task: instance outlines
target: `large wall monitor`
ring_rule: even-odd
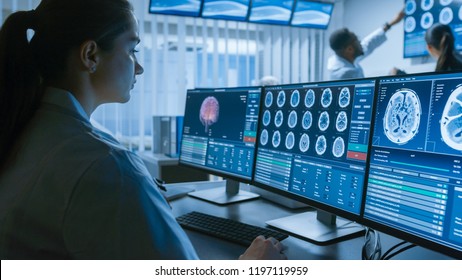
[[[259,139],[254,180],[255,185],[301,201],[322,210],[355,220],[359,219],[363,197],[363,185],[365,180],[375,92],[375,79],[351,80],[265,87],[262,103],[259,130]],[[340,218],[337,222],[328,215],[326,219],[319,214],[324,212],[318,210],[318,218],[309,217],[312,213],[302,214],[302,220],[297,216],[289,217],[285,220],[270,221],[269,224],[319,243],[326,243],[356,235],[363,230]],[[323,219],[323,224],[317,221]]]
[[[149,13],[156,14],[166,14],[173,15],[186,16],[199,17],[202,3],[202,0],[150,0],[149,9]]]
[[[250,182],[253,174],[257,129],[260,105],[261,87],[240,87],[238,88],[210,89],[196,89],[187,91],[182,140],[179,161],[183,164],[226,178],[227,182],[226,189],[213,189],[191,193],[191,196],[211,201],[220,205],[257,197],[258,195],[239,190],[239,181]]]
[[[306,27],[322,29],[327,29],[329,24],[334,6],[334,3],[330,3],[314,1],[302,0],[297,0],[295,6],[291,21],[291,26],[302,27]]]
[[[282,25],[289,25],[292,13],[292,10],[294,5],[294,1],[276,0],[252,0],[251,5],[250,12],[248,21],[256,23],[262,23]]]
[[[434,23],[440,23],[448,25],[452,28],[456,41],[456,50],[462,51],[462,0],[405,0],[405,10],[406,16],[404,20],[404,58],[428,55],[425,38],[425,33]]]
[[[250,0],[204,0],[201,16],[204,18],[208,18],[228,20],[245,21],[247,20],[247,17],[249,8]]]
[[[462,76],[458,73],[411,75],[401,77],[387,77],[380,79],[376,109],[376,116],[370,157],[370,173],[367,184],[364,216],[366,224],[370,224],[387,233],[394,234],[403,239],[435,249],[447,254],[462,257]]]

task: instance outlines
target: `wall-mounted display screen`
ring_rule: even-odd
[[[150,0],[149,13],[158,14],[167,14],[174,15],[187,16],[198,17],[200,14],[201,4],[201,0]]]
[[[405,0],[405,13],[406,15],[404,21],[404,58],[423,56],[428,55],[425,38],[426,31],[435,23],[440,23],[448,25],[452,28],[456,41],[456,49],[462,52],[462,0]]]
[[[208,18],[228,20],[246,21],[249,8],[250,0],[204,0],[201,17]]]
[[[294,5],[294,1],[276,0],[253,0],[251,6],[249,18],[249,22],[260,23],[275,24],[284,25],[288,25],[290,21],[293,7]]]
[[[334,5],[333,3],[327,3],[312,1],[300,0],[297,1],[295,6],[294,11],[291,22],[291,26],[306,27],[325,29],[328,27],[333,9]]]

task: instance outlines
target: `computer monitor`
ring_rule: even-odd
[[[370,157],[370,168],[365,197],[364,224],[403,239],[458,258],[462,258],[462,75],[458,73],[428,74],[410,75],[399,77],[384,77],[379,80],[378,95],[376,106],[376,115]]]
[[[200,12],[202,4],[202,0],[174,0],[176,1],[168,0],[150,0],[149,9],[149,13],[154,14],[162,14],[183,16],[187,16],[196,17],[200,16]]]
[[[403,53],[405,58],[424,56],[428,55],[425,38],[425,33],[430,27],[436,23],[446,24],[450,26],[453,32],[455,39],[455,47],[457,51],[462,51],[462,9],[460,1],[446,0],[442,0],[438,1],[434,0],[404,0],[405,8],[404,10],[406,15],[404,19],[404,49]]]
[[[294,1],[276,0],[252,0],[251,5],[248,22],[261,23],[281,25],[289,25],[292,14],[293,4],[294,6]]]
[[[253,176],[257,128],[260,105],[261,87],[237,87],[233,88],[213,89],[192,89],[187,91],[183,128],[182,140],[179,160],[180,164],[187,165],[226,178],[226,188],[215,188],[189,193],[190,196],[210,201],[217,204],[226,204],[259,197],[258,195],[250,192],[239,190],[239,182],[250,182]]]
[[[329,24],[334,6],[334,3],[321,2],[315,1],[302,0],[298,0],[295,5],[294,10],[291,21],[291,26],[300,27],[304,27],[322,29],[327,29]]]
[[[250,0],[222,0],[224,1],[216,0],[204,0],[201,16],[204,18],[220,19],[225,20],[246,21],[248,13],[249,8]]]
[[[376,79],[356,79],[348,80],[265,87],[263,95],[254,180],[253,184],[260,187],[297,200],[318,208],[317,212],[309,212],[285,218],[266,222],[272,226],[319,244],[326,244],[362,234],[364,228],[342,218],[336,219],[336,215],[355,221],[360,218],[364,184],[366,173]]]

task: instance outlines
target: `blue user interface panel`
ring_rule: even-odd
[[[404,58],[428,55],[425,38],[425,33],[430,27],[436,23],[446,24],[450,26],[456,40],[456,50],[462,51],[462,0],[405,0],[405,13],[406,15],[404,19]]]
[[[328,27],[333,9],[334,5],[333,3],[326,3],[314,1],[298,0],[295,6],[294,11],[291,22],[291,26],[325,29]]]
[[[256,143],[257,126],[259,114],[261,87],[244,87],[242,88],[210,89],[196,89],[187,91],[180,159],[181,163],[207,170],[214,174],[226,177],[242,179],[249,182],[252,177]]]
[[[288,25],[290,21],[293,7],[294,1],[277,0],[253,0],[251,6],[249,18],[249,22],[262,23],[284,25]]]
[[[249,8],[250,0],[225,0],[227,1],[219,0],[204,0],[201,16],[205,18],[221,19],[225,20],[229,20],[246,21]]]
[[[187,16],[198,17],[200,14],[201,4],[202,0],[150,0],[149,13],[158,14],[166,14],[183,16]]]
[[[375,79],[370,79],[355,80],[265,87],[260,120],[259,135],[254,182],[258,185],[272,189],[279,193],[297,196],[313,206],[329,211],[337,209],[356,216],[360,214],[365,176],[369,142],[371,135],[371,125],[373,105],[375,93]]]
[[[364,215],[366,219],[381,225],[398,230],[455,250],[462,251],[462,85],[462,78],[460,74],[430,74],[421,76],[407,76],[403,78],[384,78],[380,80],[376,109],[376,115],[370,159],[370,170],[367,186]]]

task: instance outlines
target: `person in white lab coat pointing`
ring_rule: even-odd
[[[336,80],[358,78],[363,78],[364,74],[363,70],[359,63],[364,58],[373,52],[378,47],[386,41],[386,32],[394,25],[401,21],[405,15],[402,9],[391,22],[386,22],[383,27],[377,29],[360,41],[355,33],[346,28],[342,28],[333,32],[329,39],[330,46],[335,53],[328,60],[327,68],[329,73],[329,80]]]

